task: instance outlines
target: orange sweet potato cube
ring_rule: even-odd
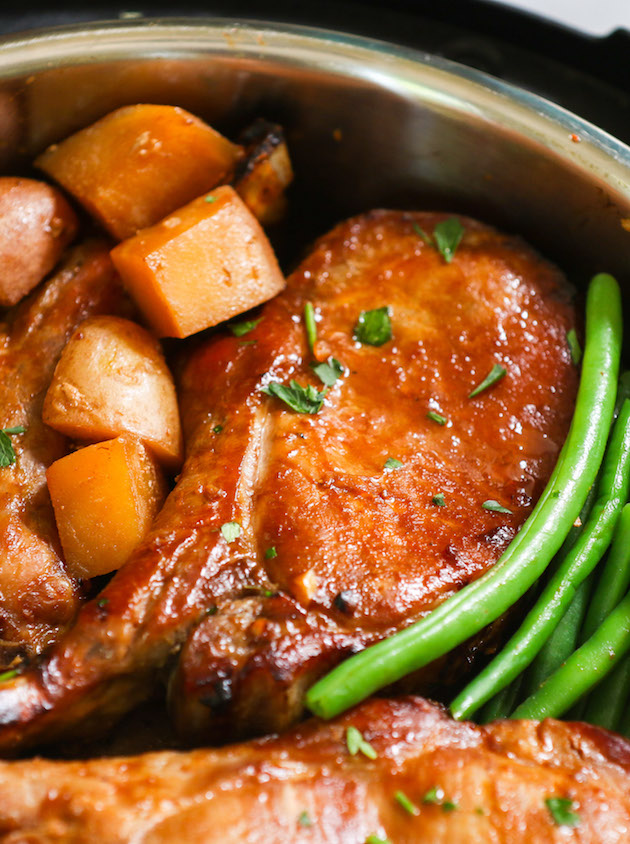
[[[177,208],[222,182],[230,179],[242,150],[198,118],[181,108],[163,105],[139,104],[120,108],[48,149],[36,159],[36,165],[63,186],[117,239],[129,237],[142,228],[152,225]]]
[[[285,282],[270,244],[259,223],[232,187],[222,185],[209,194],[198,198],[154,226],[121,243],[111,251],[111,257],[125,285],[159,336],[186,337],[246,311],[271,298],[284,288]]]
[[[116,570],[123,564],[147,532],[166,495],[166,483],[156,461],[139,440],[129,436],[122,437],[85,447],[54,462],[47,470],[48,486],[67,567],[72,575],[81,578],[90,578]]]

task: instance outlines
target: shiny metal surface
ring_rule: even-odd
[[[286,127],[298,177],[294,192],[292,229],[301,243],[346,215],[375,206],[438,208],[477,215],[510,231],[517,231],[571,272],[577,283],[599,269],[630,279],[630,205],[630,149],[562,108],[473,70],[431,56],[351,36],[297,27],[198,19],[186,21],[173,19],[105,24],[37,32],[0,41],[0,163],[5,173],[25,165],[41,148],[120,105],[141,101],[180,104],[232,135],[258,114],[281,121]]]

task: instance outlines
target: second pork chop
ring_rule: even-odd
[[[170,703],[181,729],[190,736],[280,729],[301,715],[304,688],[345,655],[406,626],[493,565],[530,512],[549,475],[569,425],[578,380],[565,335],[576,319],[563,276],[518,240],[464,218],[465,234],[451,264],[421,237],[443,220],[442,215],[374,212],[340,225],[324,238],[290,279],[287,291],[263,307],[257,327],[240,338],[218,334],[193,352],[181,382],[182,415],[187,434],[187,460],[178,483],[147,539],[41,666],[0,688],[0,744],[7,752],[28,743],[105,726],[149,693],[160,670],[179,657],[170,686]],[[391,338],[382,311],[378,346],[355,329],[361,312],[388,308]],[[293,381],[312,388],[308,395],[293,387],[293,401],[316,412],[302,413],[262,390]],[[338,360],[342,372],[323,398],[313,361]],[[301,317],[307,300],[315,306],[318,335],[312,354]],[[470,393],[496,365],[506,375],[472,399]]]

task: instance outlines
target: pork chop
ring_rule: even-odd
[[[46,467],[67,452],[68,440],[42,422],[42,403],[60,354],[71,334],[88,315],[119,311],[124,296],[104,242],[91,242],[73,249],[57,272],[41,287],[19,305],[6,313],[0,329],[0,428],[23,426],[26,431],[11,438],[17,462],[0,470],[0,671],[39,654],[58,638],[74,617],[78,606],[79,584],[66,570],[62,559],[53,511],[46,485]]]
[[[195,739],[282,729],[302,715],[304,688],[343,657],[411,623],[493,565],[531,511],[554,464],[570,422],[578,377],[565,336],[576,320],[568,286],[561,273],[517,239],[466,218],[464,238],[450,264],[418,232],[432,233],[443,215],[377,211],[341,224],[321,240],[289,281],[288,290],[263,307],[256,327],[239,337],[221,331],[196,347],[184,371],[180,394],[188,455],[179,481],[149,535],[96,601],[83,607],[75,625],[37,668],[0,686],[0,747],[7,753],[33,743],[105,727],[150,693],[160,673],[172,671],[169,702],[181,732]],[[300,413],[263,389],[274,383],[289,386],[292,379],[311,391],[292,390],[314,412]],[[361,312],[380,310],[376,321],[387,328],[383,309],[388,309],[392,337],[354,335]],[[310,300],[318,318],[314,354],[310,352],[301,314]],[[339,376],[325,394],[312,365],[315,358]],[[472,399],[470,393],[496,365],[507,373]]]
[[[372,700],[331,723],[312,721],[287,734],[218,750],[201,749],[185,753],[170,752],[77,762],[32,761],[0,763],[0,835],[5,844],[24,842],[79,844],[206,844],[211,841],[226,844],[366,844],[371,836],[399,844],[543,844],[572,841],[594,844],[626,844],[630,827],[630,743],[602,729],[579,723],[504,721],[481,727],[451,720],[442,709],[417,697],[394,700]],[[374,759],[348,750],[348,727],[357,728],[376,755]]]

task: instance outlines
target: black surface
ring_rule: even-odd
[[[48,3],[26,0],[18,7],[0,9],[0,31],[9,33],[38,27],[118,18],[124,11],[137,11],[146,16],[201,16],[214,15],[293,22],[336,29],[390,41],[444,56],[480,69],[548,97],[630,143],[630,33],[622,29],[601,38],[590,37],[535,16],[482,0],[451,0],[447,3],[423,0],[322,0],[318,2],[287,0],[212,0],[177,4],[160,2],[77,2],[72,0],[54,8]]]

